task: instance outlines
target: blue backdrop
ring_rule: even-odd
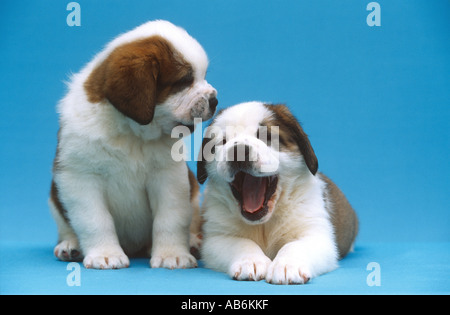
[[[0,17],[0,91],[2,111],[1,120],[0,240],[50,242],[56,241],[56,227],[49,214],[47,203],[58,124],[55,105],[65,92],[64,82],[71,72],[76,72],[116,35],[151,19],[166,19],[187,29],[204,47],[211,59],[207,79],[218,90],[219,108],[250,100],[287,103],[302,123],[318,156],[320,168],[340,186],[358,213],[360,220],[359,242],[434,241],[450,241],[450,191],[449,187],[450,119],[450,2],[442,0],[420,1],[381,0],[381,26],[370,27],[366,22],[368,0],[334,1],[330,0],[298,1],[146,1],[81,1],[81,26],[69,27],[66,22],[68,1],[2,1]],[[188,163],[194,170],[196,163]]]

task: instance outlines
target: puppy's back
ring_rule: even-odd
[[[357,234],[358,232],[358,220],[355,212],[345,196],[339,188],[326,176],[322,173],[320,173],[320,177],[326,184],[326,195],[325,197],[327,205],[327,210],[329,211],[334,229],[335,230],[336,242],[338,249],[340,259],[346,256],[349,251],[351,250]]]

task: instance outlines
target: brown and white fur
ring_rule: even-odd
[[[203,142],[202,157],[198,163],[197,177],[201,183],[208,179],[204,194],[202,213],[204,218],[202,256],[206,266],[227,273],[233,278],[239,280],[264,280],[274,284],[302,284],[319,275],[337,268],[339,259],[343,257],[351,250],[357,233],[358,225],[356,214],[343,194],[332,181],[323,174],[317,172],[318,164],[316,156],[308,138],[298,122],[285,105],[269,105],[258,102],[248,102],[231,107],[219,113],[207,131]],[[242,155],[237,154],[240,148]]]
[[[171,159],[171,147],[178,139],[171,139],[171,129],[182,124],[192,131],[195,117],[209,119],[214,113],[217,104],[216,91],[205,79],[208,63],[207,55],[199,43],[183,29],[165,21],[151,21],[119,36],[111,42],[78,73],[73,75],[68,85],[67,95],[59,102],[60,126],[49,205],[58,227],[59,241],[53,253],[61,260],[83,260],[85,268],[116,269],[130,266],[128,255],[151,254],[150,267],[183,268],[196,267],[196,259],[189,253],[189,228],[193,212],[198,206],[198,184],[184,161],[178,162]],[[198,245],[199,240],[193,235],[192,243]]]

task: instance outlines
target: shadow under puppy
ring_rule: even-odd
[[[204,217],[202,255],[206,267],[228,273],[232,278],[239,280],[264,280],[274,284],[302,284],[319,275],[337,268],[339,259],[344,257],[352,248],[358,229],[358,221],[354,211],[341,191],[328,177],[318,171],[318,161],[308,138],[298,122],[286,106],[250,102],[236,105],[220,112],[207,130],[202,146],[202,155],[198,163],[197,178],[201,184],[208,178],[201,212]]]
[[[184,125],[192,131],[196,117],[206,120],[212,117],[217,106],[216,91],[205,79],[208,63],[207,55],[200,44],[183,29],[165,21],[151,21],[119,36],[111,42],[78,73],[72,76],[67,95],[59,102],[60,126],[49,205],[58,226],[59,241],[53,252],[60,260],[83,260],[85,268],[112,269],[129,267],[129,255],[143,254],[151,255],[150,267],[183,268],[196,267],[196,259],[189,253],[189,228],[193,212],[198,206],[198,183],[184,161],[176,161],[171,158],[171,148],[177,140],[171,137],[171,131],[176,126]],[[199,241],[191,232],[191,245],[198,245]]]

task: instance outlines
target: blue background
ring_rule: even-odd
[[[68,1],[2,1],[0,12],[0,95],[2,110],[0,132],[1,147],[0,210],[0,241],[3,245],[0,263],[4,268],[24,261],[14,256],[14,247],[41,253],[43,267],[48,261],[65,272],[66,264],[53,261],[52,250],[56,237],[56,227],[48,211],[47,203],[58,123],[55,105],[65,92],[64,82],[72,72],[77,72],[108,42],[119,34],[149,20],[165,19],[183,27],[203,45],[211,60],[207,80],[219,91],[219,109],[250,100],[287,103],[303,125],[319,158],[319,169],[331,177],[342,189],[356,210],[360,220],[360,232],[353,258],[366,262],[364,252],[372,245],[383,255],[383,244],[390,248],[396,244],[440,244],[439,255],[447,255],[446,263],[438,268],[445,276],[436,278],[449,278],[450,224],[449,154],[450,150],[450,2],[445,0],[410,1],[402,0],[378,1],[381,7],[381,27],[369,27],[366,22],[368,0],[262,1],[172,1],[81,1],[81,27],[69,27],[66,23]],[[16,292],[9,285],[21,267],[15,271],[4,269],[0,275],[0,293]],[[429,263],[443,263],[440,256]],[[449,293],[449,284],[439,288]],[[351,256],[341,264],[352,263]],[[359,271],[366,275],[365,265]],[[189,162],[190,167],[195,170],[195,163]]]

